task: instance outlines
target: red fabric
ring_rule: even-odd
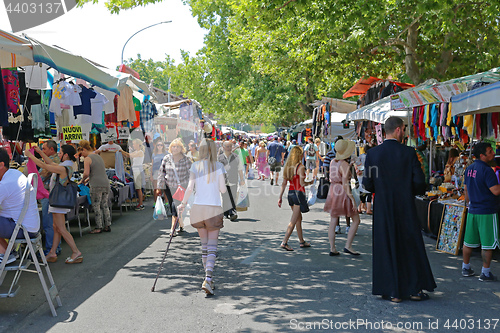
[[[135,111],[136,117],[136,121],[133,122],[131,128],[136,128],[140,126],[140,111]]]
[[[130,74],[138,79],[140,79],[140,77],[139,73],[127,66],[123,64],[122,63],[119,67],[119,72],[121,72],[125,73]]]
[[[496,113],[492,113],[491,117],[493,129],[494,129],[495,137],[496,138],[498,138],[498,120],[499,114],[497,111]]]
[[[305,190],[304,186],[301,186],[300,183],[300,177],[298,174],[298,169],[300,165],[301,164],[298,164],[296,169],[296,173],[292,179],[292,180],[289,181],[290,185],[289,186],[289,190],[295,190],[303,192],[305,192]]]
[[[420,107],[419,110],[419,121],[418,119],[419,127],[418,125],[419,131],[419,135],[421,139],[425,141],[427,139],[426,137],[424,120],[424,116],[425,112],[424,107]]]
[[[117,122],[117,107],[118,95],[116,95],[113,102],[114,104],[114,112],[110,114],[105,114],[105,122]]]
[[[481,114],[477,114],[475,115],[476,135],[476,139],[481,139],[481,123],[480,125],[481,118]]]
[[[50,197],[49,196],[49,192],[43,185],[43,183],[41,177],[38,172],[36,165],[31,159],[29,159],[27,165],[28,174],[29,173],[35,173],[38,178],[37,194],[36,199],[38,200],[42,199]],[[34,148],[32,148],[29,150],[33,155],[34,153]]]

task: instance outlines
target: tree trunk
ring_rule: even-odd
[[[418,34],[419,22],[416,22],[408,28],[407,37],[407,44],[411,47],[405,47],[405,60],[406,72],[407,74],[416,86],[422,82],[419,65],[417,63],[416,58],[416,50],[417,46]]]
[[[312,118],[313,108],[307,104],[302,102],[298,102],[298,105],[304,114],[310,118],[311,116]]]

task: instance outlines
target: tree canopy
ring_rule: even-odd
[[[226,119],[242,119],[249,123],[268,121],[285,124],[310,114],[312,110],[308,104],[324,95],[337,98],[362,76],[394,77],[416,85],[432,77],[441,81],[487,70],[500,65],[499,21],[500,2],[487,0],[384,0],[380,1],[362,0],[238,0],[186,0],[200,25],[209,31],[205,39],[205,48],[193,57],[186,55],[182,69],[184,74],[192,73],[191,87],[184,89]],[[113,12],[157,1],[153,0],[109,0],[108,7]]]

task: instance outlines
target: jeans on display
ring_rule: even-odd
[[[40,199],[42,207],[42,227],[44,231],[45,235],[45,249],[44,253],[47,254],[51,250],[53,241],[54,234],[53,223],[53,218],[52,213],[48,213],[49,205],[49,198]],[[55,253],[60,253],[61,250],[60,243]]]

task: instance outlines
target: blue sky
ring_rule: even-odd
[[[189,6],[183,4],[181,0],[166,0],[160,3],[123,11],[118,15],[109,13],[103,4],[87,4],[82,8],[75,8],[59,18],[39,26],[22,32],[45,43],[56,45],[87,58],[100,64],[113,69],[120,64],[122,48],[129,37],[139,30],[155,23],[172,20],[171,23],[161,24],[143,31],[132,38],[125,47],[124,54],[124,59],[135,58],[139,52],[143,59],[164,60],[166,53],[175,60],[177,64],[181,62],[180,49],[187,51],[193,56],[203,45],[203,39],[206,31],[199,26],[196,20],[191,14]],[[11,31],[4,5],[0,5],[0,29]]]

